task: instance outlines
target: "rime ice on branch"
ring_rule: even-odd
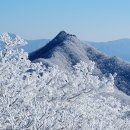
[[[58,69],[58,66],[49,67],[49,68],[40,63],[33,63],[28,60],[28,54],[25,52],[17,49],[14,47],[24,42],[18,38],[11,39],[6,33],[0,37],[7,45],[4,50],[0,54],[0,129],[2,130],[6,129],[11,130],[24,130],[28,129],[33,130],[62,130],[60,129],[67,130],[118,130],[122,129],[129,130],[130,126],[130,121],[127,117],[129,114],[129,106],[124,106],[113,96],[108,96],[113,93],[115,88],[114,81],[114,77],[111,75],[107,78],[103,76],[99,78],[99,77],[94,74],[94,70],[97,69],[94,62],[90,61],[86,63],[82,61],[73,67],[73,72],[65,72]]]

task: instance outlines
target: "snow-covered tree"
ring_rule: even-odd
[[[22,50],[15,49],[15,46],[21,44],[23,40],[17,44],[17,40],[12,39],[3,35],[3,40],[6,44],[5,49],[0,51],[0,130],[40,130],[81,130],[122,130],[129,130],[130,126],[130,121],[127,115],[129,115],[129,106],[124,106],[113,96],[108,96],[112,94],[115,88],[114,83],[114,77],[111,75],[107,78],[103,76],[99,78],[94,72],[95,69],[97,69],[94,62],[90,61],[86,63],[82,61],[73,67],[73,72],[65,72],[58,69],[58,66],[47,67],[40,63],[33,63],[28,60],[28,54]]]
[[[27,44],[27,42],[19,36],[11,33],[4,33],[0,36],[0,40],[4,42],[7,46],[5,47],[15,47],[19,45],[23,45]]]

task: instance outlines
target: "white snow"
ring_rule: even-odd
[[[17,40],[11,39],[5,36],[2,40],[6,42],[6,47],[0,53],[0,119],[0,130],[62,130],[130,130],[130,121],[129,116],[130,108],[127,104],[123,104],[121,99],[118,97],[120,93],[115,94],[117,90],[114,81],[115,75],[110,74],[109,77],[105,77],[103,74],[99,76],[95,73],[98,70],[95,63],[87,58],[85,62],[80,59],[74,59],[80,61],[75,64],[71,64],[72,70],[67,72],[66,69],[61,70],[60,61],[58,62],[59,66],[54,64],[50,67],[46,66],[41,63],[32,63],[28,58],[28,53],[27,53],[14,47],[20,44]],[[75,53],[75,48],[80,54],[81,57],[85,52],[82,51],[82,46],[78,45],[79,42],[72,38],[73,39],[67,39],[67,47],[71,48]],[[62,50],[61,48],[56,48],[60,50],[58,54],[53,55],[53,59],[57,57],[61,54]],[[73,40],[78,46],[76,49],[70,41]],[[67,59],[67,53],[66,55],[61,55]],[[75,58],[79,58],[77,56],[73,55]],[[73,63],[75,61],[68,61]]]

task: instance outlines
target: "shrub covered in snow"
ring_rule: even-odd
[[[21,51],[14,49],[14,45],[9,44],[14,41],[13,40],[8,44],[8,40],[4,39],[7,43],[5,49],[0,52],[0,130],[6,130],[4,129],[13,130],[48,130],[81,130],[79,129],[86,130],[129,130],[130,126],[130,122],[127,116],[129,113],[129,106],[124,106],[113,96],[105,96],[114,92],[114,77],[110,74],[109,78],[104,77],[100,77],[100,78],[93,73],[96,68],[94,62],[90,61],[86,63],[82,62],[83,61],[72,67],[75,69],[71,72],[65,72],[58,69],[58,66],[55,66],[47,68],[43,64],[39,63],[33,63],[28,60],[28,54],[22,50]]]

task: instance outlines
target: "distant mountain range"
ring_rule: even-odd
[[[106,54],[110,56],[116,56],[124,60],[129,61],[130,61],[130,39],[118,39],[120,40],[116,40],[105,42],[91,42],[89,41],[84,43],[88,43],[90,44],[94,47]]]

